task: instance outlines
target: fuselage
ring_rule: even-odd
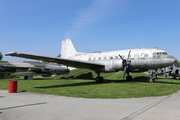
[[[142,70],[154,69],[166,67],[171,65],[175,63],[176,59],[175,57],[168,55],[166,51],[162,50],[149,48],[150,49],[142,48],[137,48],[139,49],[134,49],[122,50],[105,52],[87,53],[82,53],[78,52],[72,56],[71,56],[67,58],[81,60],[87,61],[98,62],[105,64],[106,64],[107,68],[106,66],[105,70],[99,70],[102,71],[106,72],[119,71],[113,66],[113,63],[119,65],[122,61],[119,56],[120,55],[121,55],[123,59],[127,59],[129,51],[131,51],[130,56],[131,63],[130,65],[134,70],[138,72]],[[108,64],[110,65],[112,66],[108,66]],[[122,68],[123,70],[123,65]]]

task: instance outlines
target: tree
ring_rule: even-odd
[[[0,60],[2,60],[3,56],[0,51]]]

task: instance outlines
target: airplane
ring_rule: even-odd
[[[26,61],[22,62],[18,62],[6,61],[0,60],[0,73],[5,73],[14,75],[23,76],[24,76],[24,79],[29,80],[33,80],[33,76],[38,76],[40,75],[44,77],[49,77],[53,75],[55,75],[66,74],[70,72],[70,71],[67,67],[63,66],[61,66],[58,64],[50,63],[46,64],[38,62],[34,62],[30,61],[28,62]]]
[[[177,76],[178,77],[179,77],[180,80],[180,67],[178,63],[176,63],[174,64],[168,68],[171,69],[171,70],[168,75],[173,77],[175,80]]]
[[[178,63],[177,62],[172,65],[171,66],[159,69],[157,69],[157,71],[154,69],[149,69],[147,73],[149,75],[154,74],[152,75],[156,76],[157,79],[157,76],[165,76],[165,77],[169,76],[174,78],[175,80],[177,76],[178,77],[179,77],[180,80],[180,68]],[[152,73],[153,72],[155,73]]]
[[[141,48],[135,49],[123,50],[104,52],[87,53],[77,52],[71,40],[72,39],[66,39],[62,41],[61,50],[61,58],[57,57],[53,57],[38,55],[22,53],[14,52],[10,52],[5,55],[8,56],[13,56],[32,59],[45,61],[59,63],[59,64],[63,64],[69,67],[82,68],[87,68],[92,70],[96,72],[97,76],[96,78],[96,82],[103,82],[104,78],[100,76],[101,71],[102,72],[116,72],[122,70],[124,71],[123,75],[123,79],[125,76],[127,72],[126,80],[130,81],[132,78],[129,73],[132,72],[143,72],[148,70],[149,69],[154,69],[161,68],[169,66],[173,64],[177,61],[175,57],[168,55],[166,51],[162,50],[150,48],[149,49]],[[153,75],[149,80],[150,82],[154,81]]]

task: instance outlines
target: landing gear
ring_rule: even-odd
[[[28,76],[24,76],[24,80],[27,80],[28,78]]]
[[[153,83],[154,82],[154,78],[149,78],[150,83]]]
[[[96,82],[99,83],[103,82],[104,78],[103,80],[103,77],[99,76],[100,74],[101,73],[97,73],[98,77],[96,77]]]
[[[126,79],[127,81],[131,81],[132,80],[132,76],[127,76]]]
[[[104,78],[103,80],[103,77],[96,77],[96,82],[99,83],[103,82]]]
[[[132,76],[129,75],[129,72],[127,72],[128,77],[127,75],[126,78],[127,79],[125,80],[130,81],[132,80]]]
[[[149,81],[150,83],[154,83],[155,79],[154,77],[153,79],[154,75],[155,72],[152,71],[151,78],[149,78]],[[155,76],[157,77],[156,74]]]

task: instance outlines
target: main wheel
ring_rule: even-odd
[[[103,77],[96,77],[96,82],[98,83],[103,82],[104,78],[103,80]]]
[[[99,77],[96,77],[96,82],[99,82],[100,81]]]
[[[103,77],[99,77],[101,83],[102,81],[103,83],[104,78],[103,80]]]
[[[127,76],[126,79],[127,81],[131,81],[132,80],[132,76]]]
[[[28,76],[26,76],[25,75],[24,80],[27,80],[28,78]]]

